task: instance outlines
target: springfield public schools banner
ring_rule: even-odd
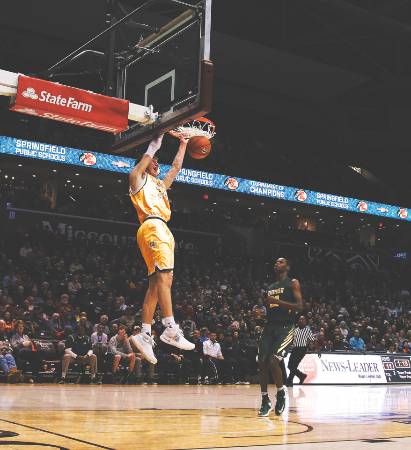
[[[183,167],[175,180],[181,183],[251,195],[332,208],[349,211],[356,213],[373,215],[411,222],[411,208],[373,202],[334,194],[330,194],[293,187],[252,180],[221,174],[212,173]],[[135,159],[115,155],[77,149],[4,136],[0,136],[0,153],[28,158],[32,158],[85,167],[92,169],[100,169],[127,174],[131,171],[135,163]],[[63,96],[57,101],[58,95],[54,92],[53,101],[59,102],[58,108],[79,107],[79,102],[69,101],[65,96],[64,107],[62,104]],[[32,90],[25,94],[35,98],[26,97],[25,101],[38,101],[35,97],[39,95],[36,90],[34,94]],[[164,177],[170,167],[169,165],[160,165],[160,178]],[[89,106],[81,106],[82,114],[88,114],[96,109],[90,110]],[[99,114],[102,120],[113,119],[113,114]],[[39,100],[49,101],[52,97],[40,95]],[[112,126],[104,122],[102,127]],[[85,126],[95,126],[89,124],[81,123]],[[105,113],[109,109],[103,109]]]
[[[380,355],[363,355],[341,354],[322,354],[320,358],[317,354],[307,354],[299,365],[299,369],[308,375],[305,384],[362,384],[385,383],[387,382],[383,365]],[[288,366],[288,355],[285,361]]]

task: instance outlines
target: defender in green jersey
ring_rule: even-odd
[[[259,416],[264,417],[268,416],[272,408],[271,402],[269,398],[267,390],[269,374],[271,372],[273,378],[277,388],[277,399],[275,407],[275,411],[276,415],[280,415],[283,411],[285,406],[285,389],[283,382],[281,367],[282,354],[291,343],[293,339],[293,336],[296,312],[303,309],[303,303],[300,284],[297,279],[289,279],[288,274],[290,269],[288,261],[284,258],[278,258],[274,266],[276,281],[268,287],[266,303],[267,309],[267,321],[259,343],[258,358],[261,391],[262,395],[262,404],[259,412]]]

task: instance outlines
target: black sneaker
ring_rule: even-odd
[[[263,396],[261,407],[258,414],[259,417],[267,417],[272,410],[272,404],[268,396],[264,397]]]
[[[284,389],[282,389],[277,392],[277,398],[275,406],[275,414],[279,416],[284,411],[285,405],[285,393]]]
[[[302,385],[307,377],[307,374],[303,374],[300,378],[300,380],[299,384]]]
[[[126,378],[125,379],[125,384],[129,385],[133,385],[136,384],[136,378],[134,374],[128,374]]]

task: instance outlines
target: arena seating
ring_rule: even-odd
[[[14,239],[3,238],[0,254],[0,319],[5,321],[5,337],[12,338],[16,320],[24,320],[26,332],[33,341],[37,350],[43,351],[45,360],[39,375],[41,381],[56,381],[60,375],[60,364],[67,334],[75,331],[82,319],[90,333],[105,313],[108,317],[109,337],[116,333],[118,324],[126,325],[130,335],[133,329],[141,320],[141,308],[147,280],[144,264],[137,254],[136,249],[82,240],[65,240],[60,236],[27,226],[13,231]],[[176,317],[188,338],[196,342],[196,352],[177,354],[171,349],[161,345],[156,346],[159,363],[148,381],[173,382],[207,382],[203,365],[202,344],[210,331],[216,332],[224,354],[230,355],[231,364],[226,364],[221,380],[229,383],[255,380],[256,370],[255,360],[257,343],[264,321],[264,290],[267,285],[270,269],[269,260],[254,260],[245,256],[232,257],[205,255],[200,259],[195,255],[183,255],[177,262],[173,291]],[[296,260],[293,269],[302,284],[305,301],[304,313],[317,338],[312,351],[350,351],[349,340],[357,328],[365,344],[364,351],[410,353],[408,342],[411,336],[410,294],[395,274],[390,272],[372,272],[353,270],[349,266],[320,260],[309,263]],[[153,328],[157,337],[161,331],[160,317],[158,313]],[[100,374],[104,381],[112,381],[104,372],[110,372],[110,367],[103,364],[104,370]],[[241,378],[243,367],[247,367],[247,380]],[[142,372],[132,382],[144,382]],[[21,370],[30,372],[29,364],[21,364]],[[74,368],[72,379],[83,369]],[[234,364],[235,358],[241,358],[242,364]],[[127,381],[123,373],[120,378]]]

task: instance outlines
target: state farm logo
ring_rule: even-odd
[[[307,200],[308,196],[306,192],[304,190],[300,189],[295,192],[294,195],[296,199],[297,200],[301,202],[305,202]]]
[[[397,213],[400,218],[405,219],[408,217],[408,210],[404,208],[400,208]]]
[[[38,99],[38,95],[36,93],[34,88],[30,87],[29,87],[24,91],[22,92],[22,96],[26,98],[29,98],[34,100]]]
[[[21,95],[25,98],[33,100],[37,100],[45,103],[52,104],[79,111],[83,111],[88,113],[92,112],[92,105],[90,104],[78,101],[73,97],[65,97],[60,94],[58,95],[54,95],[49,92],[42,90],[39,95],[36,93],[35,89],[31,87],[27,87],[22,93]]]

